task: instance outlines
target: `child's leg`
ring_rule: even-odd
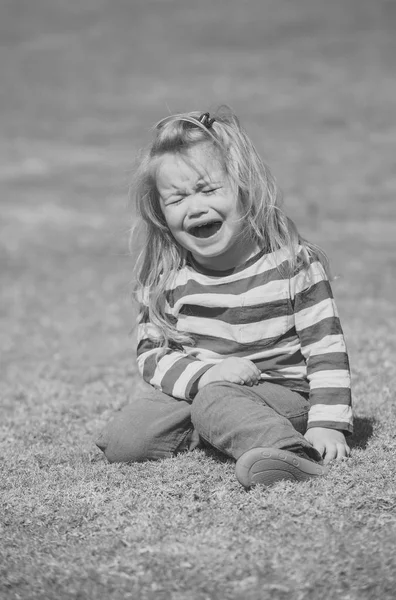
[[[227,382],[217,382],[204,387],[197,395],[192,404],[192,421],[200,436],[211,445],[236,460],[243,454],[252,448],[267,447],[297,451],[300,449],[315,460],[322,459],[319,454],[303,436],[306,428],[309,403],[302,395],[282,386],[265,382],[253,387],[243,386]]]
[[[184,450],[191,450],[199,445],[199,436],[194,430],[191,420],[191,403],[177,400],[160,392],[149,385],[144,383],[139,389],[129,404],[123,408],[101,432],[96,440],[96,444],[104,453],[110,462],[139,462],[147,460],[155,460],[170,457]]]

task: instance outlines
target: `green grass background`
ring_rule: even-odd
[[[6,599],[60,599],[285,600],[394,598],[396,559],[396,439],[395,435],[396,339],[396,200],[396,2],[389,0],[227,0],[0,0],[1,137],[0,144],[1,275],[0,564],[0,597]],[[236,110],[259,150],[272,167],[285,196],[286,207],[304,235],[325,247],[337,277],[333,285],[352,361],[356,426],[351,459],[333,467],[329,478],[296,485],[286,483],[246,493],[235,480],[232,462],[201,451],[156,463],[110,466],[93,444],[94,435],[139,387],[131,332],[135,315],[129,298],[133,258],[126,249],[132,211],[127,202],[127,187],[136,151],[147,141],[150,125],[168,113],[192,109],[211,110],[224,101]]]

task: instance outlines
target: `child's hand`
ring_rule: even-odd
[[[261,373],[260,371],[254,363],[248,359],[237,357],[230,357],[215,365],[203,374],[198,383],[198,388],[201,389],[209,383],[212,383],[216,381],[226,381],[237,384],[250,386],[255,385],[259,382]]]
[[[340,460],[350,454],[350,449],[346,442],[344,434],[340,431],[333,429],[318,427],[315,427],[308,429],[304,436],[324,458],[324,465],[335,459]]]

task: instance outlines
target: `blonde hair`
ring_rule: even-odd
[[[321,249],[300,237],[294,224],[281,209],[281,196],[275,180],[266,164],[262,160],[233,112],[226,107],[221,107],[214,116],[215,121],[207,126],[199,120],[201,113],[192,112],[165,117],[155,126],[153,142],[142,154],[131,188],[131,195],[135,202],[137,217],[131,236],[132,242],[139,237],[142,249],[137,258],[135,269],[135,290],[138,299],[144,306],[142,320],[148,318],[158,331],[158,342],[160,346],[192,344],[191,338],[178,331],[166,311],[166,292],[178,270],[187,263],[187,251],[176,242],[169,230],[161,210],[156,183],[156,169],[158,158],[167,153],[186,154],[191,148],[204,143],[212,145],[227,175],[239,190],[239,197],[243,210],[244,234],[253,237],[258,246],[272,252],[284,247],[288,247],[290,258],[285,276],[291,276],[299,266],[308,267],[312,256],[318,258],[327,270],[327,257]],[[298,245],[303,247],[303,252],[298,254]],[[277,268],[286,269],[284,263]]]

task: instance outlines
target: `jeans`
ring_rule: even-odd
[[[320,461],[320,455],[303,436],[306,430],[309,407],[307,396],[273,383],[263,382],[251,387],[225,382],[216,382],[208,385],[198,392],[192,403],[172,398],[144,383],[141,391],[135,394],[130,404],[123,408],[103,430],[96,441],[97,446],[103,451],[110,462],[138,462],[165,458],[173,456],[180,452],[194,449],[203,443],[208,444],[236,460],[246,451],[255,447],[270,447],[292,450],[303,449],[312,459]]]

